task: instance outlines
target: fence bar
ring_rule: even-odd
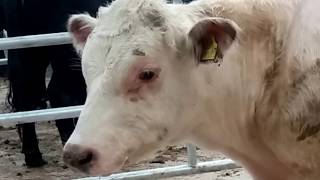
[[[192,144],[187,144],[188,160],[188,166],[192,167],[196,167],[197,163],[197,159],[196,146],[195,146]]]
[[[14,37],[4,38],[0,38],[0,50],[16,49],[25,48],[35,47],[46,46],[69,44],[73,41],[72,40],[70,36],[67,32],[64,32],[60,33],[54,33],[48,34],[34,35],[24,36]]]
[[[5,58],[1,59],[0,60],[0,66],[3,65],[7,65],[7,59]]]
[[[196,168],[197,166],[197,159],[196,146],[195,146],[192,144],[188,143],[187,146],[188,163],[188,166],[192,168]]]
[[[61,119],[74,118],[79,116],[82,108],[82,106],[70,106],[72,107],[56,108],[48,109],[31,111],[19,112],[14,113],[0,114],[0,124],[3,123],[13,123],[18,124],[34,122],[38,122],[54,120]]]
[[[177,176],[183,176],[187,175],[205,173],[210,172],[214,172],[228,169],[232,169],[239,168],[240,166],[236,164],[231,160],[230,159],[226,159],[224,160],[210,161],[206,162],[202,162],[198,163],[195,167],[191,167],[187,165],[184,165],[168,167],[153,169],[137,171],[123,173],[115,174],[112,175],[107,177],[91,177],[79,179],[77,180],[144,180],[165,178]]]

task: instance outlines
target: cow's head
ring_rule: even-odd
[[[101,9],[97,19],[84,15],[76,15],[71,17],[69,21],[69,31],[73,37],[75,46],[82,54],[83,73],[88,87],[88,96],[84,107],[75,130],[64,148],[64,158],[65,162],[78,169],[87,173],[98,175],[111,173],[119,169],[126,164],[136,162],[164,146],[186,139],[190,135],[189,132],[198,125],[197,117],[200,111],[199,89],[197,87],[199,77],[197,73],[199,64],[207,54],[212,44],[216,43],[216,58],[222,58],[226,51],[233,42],[237,33],[237,27],[232,21],[219,18],[205,19],[190,26],[190,22],[182,22],[174,17],[174,13],[167,6],[164,2],[156,0],[141,0],[137,1],[123,0],[117,0],[110,7]]]

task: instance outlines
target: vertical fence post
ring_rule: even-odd
[[[8,31],[4,30],[3,31],[4,38],[7,38],[8,37],[7,32]],[[8,58],[8,50],[4,50],[5,58]]]
[[[188,160],[188,166],[192,167],[196,167],[197,163],[197,157],[196,150],[196,146],[195,146],[192,144],[187,144],[187,148]]]

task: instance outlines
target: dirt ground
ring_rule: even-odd
[[[44,159],[48,161],[48,165],[41,168],[27,168],[24,163],[24,157],[20,152],[21,145],[15,128],[13,125],[4,124],[0,125],[0,180],[66,180],[84,177],[84,176],[71,170],[63,164],[61,156],[62,146],[54,122],[46,122],[44,123],[37,123],[37,131],[40,148],[43,154]],[[157,157],[147,162],[142,162],[127,169],[125,171],[148,169],[168,166],[185,164],[187,161],[186,148],[182,146],[176,146],[174,147],[169,147],[165,150],[160,152]],[[251,180],[250,176],[241,169],[235,169],[233,170],[223,171],[216,173],[197,174],[197,175],[178,177],[168,178],[165,180],[189,180],[193,179],[202,180]],[[199,161],[205,161],[222,159],[226,158],[222,154],[198,150],[198,157]],[[0,79],[0,111],[4,113],[8,111],[5,105],[5,97],[7,93],[7,83],[4,79]]]

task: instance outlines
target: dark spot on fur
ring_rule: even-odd
[[[302,84],[302,81],[303,83],[307,76],[305,75],[307,74],[302,74],[292,82],[291,87],[293,88],[295,88],[300,87],[298,86]]]
[[[295,101],[300,101],[296,99],[303,97],[307,107],[301,108],[300,112],[295,112],[299,114],[292,122],[292,128],[297,130],[298,134],[296,138],[297,141],[302,141],[306,142],[306,140],[310,140],[310,138],[317,138],[319,134],[320,130],[320,102],[317,97],[318,90],[316,90],[320,85],[316,85],[320,83],[320,60],[319,58],[315,60],[314,65],[302,71],[297,70],[292,72],[292,76],[295,77],[290,85],[290,89],[288,95],[289,100],[288,104]],[[310,83],[314,83],[313,86],[317,87],[316,89],[312,88],[310,90]]]
[[[136,88],[134,89],[129,89],[127,93],[130,94],[137,94],[139,92],[140,88]]]
[[[289,163],[289,166],[293,169],[294,169],[298,172],[303,175],[307,175],[313,172],[308,168],[302,166],[298,163],[294,162],[291,163]]]
[[[313,141],[309,139],[310,140],[308,140],[305,142],[309,145],[312,145],[313,143]]]
[[[165,137],[168,135],[168,129],[167,128],[163,128],[160,133],[157,137],[157,138],[158,141],[162,141],[164,138]]]
[[[131,97],[129,100],[132,102],[137,102],[138,100],[138,98],[136,97]]]
[[[273,62],[272,66],[267,69],[264,77],[265,83],[265,88],[268,89],[272,86],[274,81],[275,81],[275,79],[279,73],[279,68],[280,64],[279,62],[281,61],[277,60]]]
[[[320,74],[320,59],[318,58],[314,61],[316,62],[315,65],[310,68],[310,72],[313,74]]]
[[[163,138],[160,134],[157,138],[157,141],[162,141],[163,139]]]
[[[143,9],[139,12],[141,13],[140,16],[141,19],[144,24],[144,26],[150,28],[151,30],[155,29],[159,29],[160,31],[165,32],[167,31],[167,28],[165,24],[166,21],[164,16],[158,10],[151,6],[147,9]]]
[[[291,85],[292,88],[299,88],[300,86],[300,85],[304,84],[304,82],[310,75],[314,75],[319,74],[320,76],[320,59],[318,59],[320,58],[316,59],[316,61],[315,65],[311,67],[303,72],[300,73],[296,79],[295,78]]]
[[[320,58],[316,59],[316,65],[319,69],[320,67]]]
[[[320,111],[319,113],[320,107],[320,102],[316,100],[315,101],[309,102],[308,105],[308,112],[303,115],[300,120],[301,121],[300,134],[297,138],[297,141],[302,141],[317,134],[320,130]]]
[[[129,155],[130,154],[134,152],[132,148],[128,148],[130,149],[127,149],[126,153]]]
[[[168,134],[168,130],[169,129],[165,128],[163,130],[164,135],[167,135]]]
[[[134,49],[132,52],[133,55],[140,56],[146,56],[146,53],[142,51],[139,49]]]
[[[302,141],[309,137],[310,137],[316,134],[320,131],[320,123],[314,126],[306,125],[307,126],[303,128],[301,134],[297,137],[297,141]]]
[[[145,16],[148,20],[148,23],[152,25],[154,27],[158,27],[158,28],[163,26],[165,21],[165,20],[160,13],[160,12],[154,9],[151,10],[145,14]]]

